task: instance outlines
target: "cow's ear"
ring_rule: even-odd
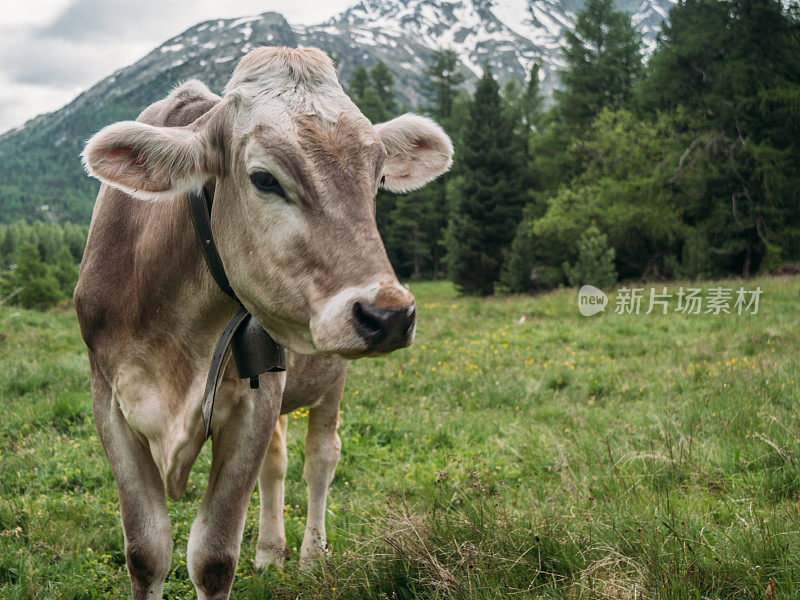
[[[384,173],[386,177],[382,187],[395,192],[406,192],[422,186],[449,169],[452,164],[453,148],[450,138],[439,125],[427,118],[413,114],[405,114],[390,121],[374,125],[387,151]]]
[[[159,127],[131,121],[115,123],[104,128],[89,140],[82,155],[84,164],[89,174],[112,186],[139,198],[153,200],[178,193],[200,188],[208,175],[203,173],[204,151],[201,133],[189,127]]]

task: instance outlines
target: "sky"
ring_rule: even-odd
[[[0,0],[0,132],[19,126],[34,116],[60,108],[81,92],[114,71],[135,62],[164,41],[203,20],[254,15],[269,11],[281,12],[292,24],[316,24],[353,4],[358,0],[27,0]]]

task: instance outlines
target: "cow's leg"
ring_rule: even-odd
[[[269,437],[264,432],[272,432],[277,421],[285,378],[284,374],[265,374],[260,377],[260,389],[247,390],[237,402],[218,394],[218,401],[233,405],[222,407],[229,411],[223,424],[212,427],[212,462],[207,490],[191,529],[188,546],[188,570],[200,600],[223,600],[228,598],[238,561],[248,503],[269,442]]]
[[[131,581],[132,595],[133,600],[159,600],[162,596],[164,581],[169,571],[172,552],[171,523],[167,511],[163,483],[149,450],[126,422],[118,404],[112,397],[112,389],[92,361],[92,389],[95,423],[108,458],[118,490],[121,518],[124,534],[126,560]]]
[[[338,434],[339,407],[346,378],[346,371],[340,377],[326,393],[320,403],[309,411],[308,427],[305,444],[305,455],[304,476],[308,489],[308,503],[306,528],[301,550],[300,562],[301,568],[310,569],[314,567],[317,560],[325,555],[326,545],[325,514],[327,494],[339,460],[341,444]]]
[[[258,542],[254,566],[259,569],[267,568],[271,564],[282,567],[286,552],[286,541],[284,523],[284,482],[287,465],[286,437],[288,422],[288,415],[282,415],[273,431],[268,450],[260,471],[258,480],[259,484],[260,510]]]

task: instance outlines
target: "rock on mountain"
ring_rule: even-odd
[[[364,0],[323,23],[310,26],[292,26],[278,13],[270,12],[251,17],[205,21],[167,41],[134,64],[105,78],[58,111],[38,117],[0,137],[0,221],[43,218],[62,221],[88,222],[98,185],[83,174],[78,157],[84,141],[102,126],[117,120],[134,118],[149,103],[164,96],[176,83],[197,77],[216,90],[222,89],[239,58],[254,47],[264,45],[318,46],[335,56],[344,83],[359,65],[371,66],[381,59],[393,72],[401,102],[413,107],[425,103],[419,89],[432,53],[438,47],[452,47],[458,54],[463,70],[470,80],[480,75],[483,63],[489,63],[502,81],[525,77],[534,61],[541,61],[544,89],[555,87],[564,31],[571,27],[584,0]],[[631,13],[647,44],[652,47],[659,26],[673,0],[617,0],[618,7]]]

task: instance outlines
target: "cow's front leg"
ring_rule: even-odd
[[[256,569],[265,569],[271,564],[282,567],[286,553],[286,542],[284,520],[285,475],[287,466],[287,457],[286,438],[288,422],[288,415],[281,415],[271,437],[268,450],[260,471],[258,480],[259,484],[260,511],[258,541],[255,560]]]
[[[150,452],[141,438],[136,435],[125,419],[108,383],[92,360],[92,389],[95,423],[108,458],[118,490],[121,518],[124,534],[126,561],[131,581],[132,600],[158,600],[162,597],[164,581],[169,571],[172,552],[171,523],[168,515],[163,484],[158,470]]]
[[[312,569],[326,551],[325,513],[327,496],[340,456],[341,443],[338,434],[339,407],[347,373],[343,374],[325,394],[321,402],[309,411],[308,427],[305,444],[305,455],[304,476],[308,489],[308,500],[306,530],[301,548],[300,563],[302,569]]]
[[[272,432],[277,420],[285,378],[284,374],[265,374],[260,377],[260,389],[246,390],[237,402],[218,393],[218,402],[233,404],[220,407],[212,422],[212,462],[207,490],[191,529],[188,546],[188,570],[200,600],[222,600],[228,598],[238,561],[247,508],[270,437],[263,432]],[[216,425],[217,415],[222,416],[225,411],[224,422]],[[239,386],[247,386],[246,382],[239,381]]]

